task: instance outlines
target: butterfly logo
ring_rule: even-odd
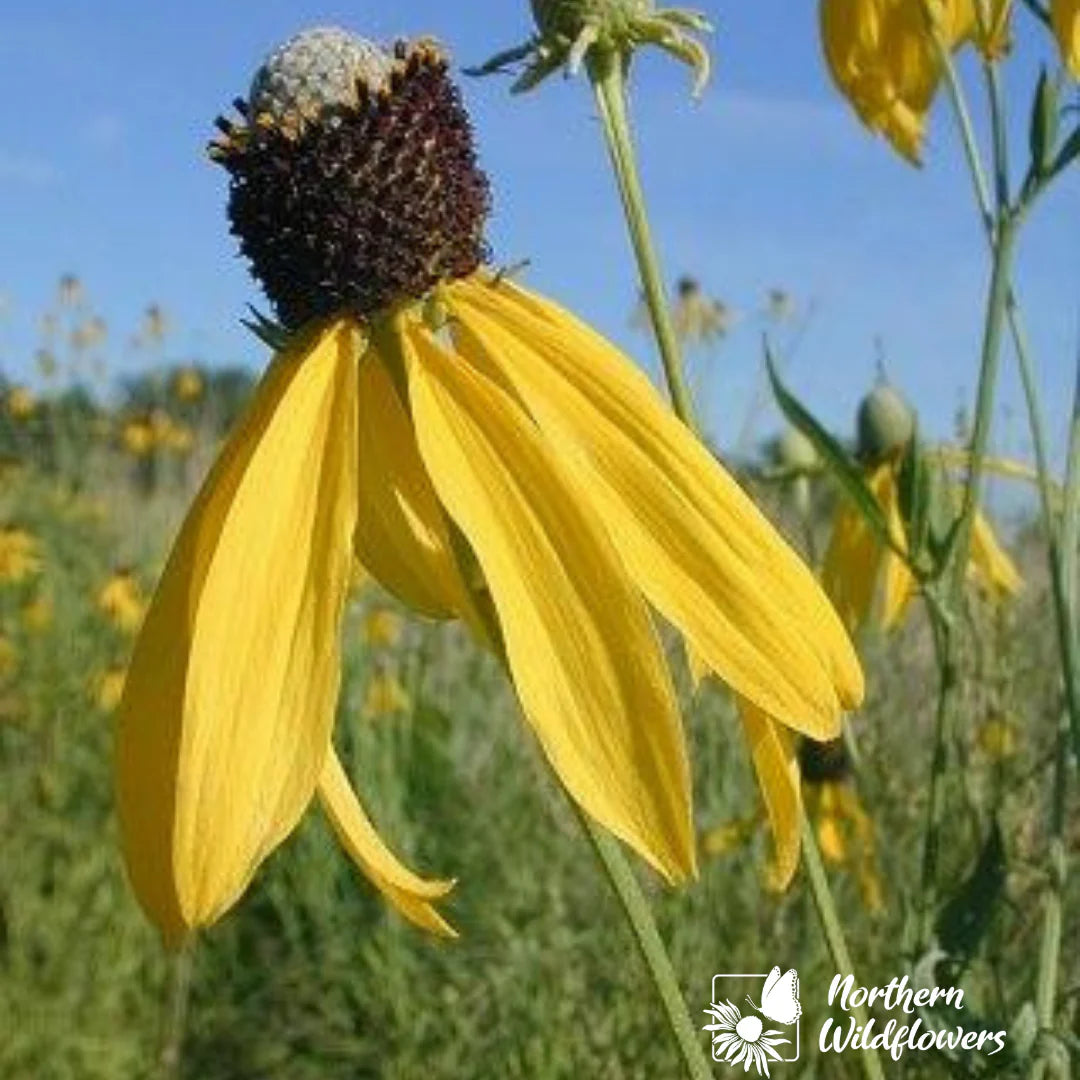
[[[747,1001],[765,1017],[777,1023],[791,1025],[802,1015],[802,1009],[798,994],[799,986],[798,975],[795,969],[790,969],[782,975],[780,966],[774,966],[767,977],[762,991],[760,1004],[755,1004],[747,995]]]
[[[778,1062],[795,1061],[799,1056],[800,1031],[798,1026],[802,1012],[798,975],[794,968],[782,973],[780,966],[774,966],[765,979],[758,1004],[746,994],[746,1000],[754,1011],[743,1015],[734,1003],[722,995],[721,988],[727,979],[761,978],[761,975],[716,975],[713,980],[713,1002],[705,1011],[712,1022],[705,1025],[703,1029],[712,1033],[712,1059],[749,1071],[753,1068],[761,1076],[770,1076],[770,1065]],[[762,1018],[766,1021],[781,1027],[768,1027]],[[795,1030],[783,1031],[793,1025]]]

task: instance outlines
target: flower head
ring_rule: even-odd
[[[940,49],[955,50],[970,41],[988,57],[1002,56],[1008,45],[1008,18],[1011,0],[991,0],[989,25],[983,25],[978,18],[978,0],[821,0],[819,12],[822,42],[830,75],[866,126],[884,135],[898,152],[913,163],[919,163],[927,115],[937,91],[943,71]]]
[[[9,524],[0,526],[0,583],[17,584],[38,573],[42,566],[37,539],[23,528]]]
[[[659,47],[694,70],[694,94],[699,95],[708,82],[711,65],[708,51],[696,36],[709,32],[712,27],[704,14],[686,8],[657,8],[655,0],[530,0],[538,32],[530,42],[497,55],[471,74],[485,74],[503,69],[508,64],[526,60],[526,68],[513,86],[514,93],[530,90],[559,69],[575,75],[583,63],[596,54],[617,58],[617,62],[627,64],[637,48],[647,45]]]
[[[36,401],[31,391],[25,387],[15,386],[8,392],[6,404],[7,412],[12,419],[18,421],[24,421],[33,415],[36,405]]]
[[[835,735],[840,711],[862,696],[862,674],[845,631],[809,573],[705,448],[670,414],[647,378],[602,338],[560,307],[481,267],[489,188],[476,163],[468,120],[438,48],[426,40],[384,51],[336,30],[304,34],[274,54],[212,152],[231,174],[230,220],[284,327],[259,326],[281,346],[187,516],[137,641],[119,714],[117,768],[120,817],[129,872],[140,901],[171,939],[214,920],[241,895],[255,871],[318,796],[344,845],[372,881],[407,918],[436,931],[450,932],[433,905],[451,886],[420,878],[397,862],[376,834],[330,744],[340,679],[339,630],[355,563],[406,606],[431,618],[459,618],[506,662],[526,720],[563,785],[584,809],[674,882],[695,872],[688,767],[673,687],[649,608],[679,628],[703,661],[778,722],[809,733]]]
[[[120,630],[131,633],[137,630],[141,623],[145,610],[145,602],[140,585],[134,573],[128,568],[118,568],[99,590],[96,597],[96,607],[101,614]]]
[[[804,739],[800,741],[799,757],[808,807],[808,815],[815,829],[822,857],[833,865],[850,867],[853,871],[865,906],[872,913],[877,914],[884,910],[883,890],[877,868],[874,825],[859,798],[854,782],[850,758],[842,740],[820,743]]]

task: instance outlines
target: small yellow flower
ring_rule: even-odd
[[[177,455],[184,456],[190,453],[194,445],[194,433],[188,425],[175,421],[165,415],[159,415],[155,424],[155,442],[159,445]]]
[[[1015,756],[1018,748],[1018,737],[1016,725],[1009,717],[997,711],[992,711],[980,725],[976,734],[977,745],[991,761],[1000,762]]]
[[[42,566],[37,540],[24,529],[12,525],[0,526],[0,583],[17,584],[38,573]]]
[[[1051,0],[1050,9],[1052,25],[1064,62],[1075,79],[1080,79],[1080,0]]]
[[[141,624],[146,605],[136,576],[129,569],[118,569],[99,590],[96,600],[97,610],[120,630],[130,633],[135,632]]]
[[[126,670],[121,667],[112,667],[101,673],[93,682],[93,696],[98,708],[103,712],[110,713],[116,709],[122,698],[126,677]]]
[[[145,457],[153,451],[155,444],[155,430],[148,418],[132,418],[123,425],[121,432],[122,443],[126,451],[136,457]]]
[[[176,374],[173,381],[173,393],[179,401],[187,403],[196,401],[203,395],[204,385],[202,376],[196,368],[182,368]]]
[[[701,849],[707,856],[714,857],[728,854],[748,844],[759,826],[760,820],[757,815],[730,820],[709,828],[701,835]]]
[[[430,618],[459,618],[487,645],[498,643],[527,721],[571,798],[674,883],[696,871],[689,770],[674,688],[653,620],[654,609],[680,631],[701,660],[774,723],[827,738],[863,694],[862,674],[850,640],[812,575],[710,453],[671,413],[647,377],[602,337],[559,306],[483,268],[489,187],[475,160],[469,123],[440,52],[431,42],[400,43],[391,53],[338,30],[302,33],[271,56],[212,153],[232,174],[229,217],[285,328],[258,327],[279,349],[187,515],[136,643],[117,723],[117,800],[127,868],[138,899],[171,942],[219,917],[239,899],[259,866],[318,797],[345,848],[405,917],[438,933],[452,932],[433,905],[452,886],[413,875],[382,845],[330,743],[340,682],[340,629],[355,562],[403,604]],[[399,140],[404,149],[389,168],[381,147]],[[329,114],[335,138],[321,138]]]
[[[362,717],[369,720],[408,711],[412,705],[411,697],[398,678],[395,672],[387,668],[382,668],[374,672],[369,680],[361,710]]]
[[[54,606],[50,594],[42,592],[23,605],[22,612],[22,621],[27,630],[35,633],[39,633],[47,629],[52,623],[54,612]]]
[[[58,368],[58,363],[55,354],[50,350],[46,348],[39,348],[35,355],[35,364],[40,375],[46,379],[52,379],[56,375]]]
[[[384,607],[374,607],[365,614],[363,625],[363,639],[366,644],[375,648],[389,649],[397,646],[402,634],[402,619],[396,612]]]
[[[31,391],[25,387],[15,385],[8,393],[6,404],[7,411],[13,420],[24,421],[32,416],[36,407],[36,401]]]

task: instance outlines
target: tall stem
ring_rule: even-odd
[[[666,381],[674,412],[692,430],[697,431],[692,400],[685,381],[678,344],[665,298],[658,258],[653,244],[642,187],[640,181],[627,110],[623,59],[616,51],[594,49],[589,53],[588,70],[597,100],[604,132],[662,359]],[[854,970],[835,905],[813,836],[804,812],[802,822],[807,876],[827,946],[839,970],[854,974]],[[876,1050],[868,1048],[860,1057],[867,1080],[884,1080]]]
[[[676,975],[646,899],[634,874],[618,844],[573,801],[576,813],[599,861],[624,911],[667,1018],[669,1027],[677,1042],[687,1074],[695,1080],[709,1080],[712,1074],[701,1048],[701,1038],[689,1016]]]
[[[929,946],[934,934],[934,920],[937,903],[937,874],[941,832],[944,819],[944,781],[948,765],[948,752],[954,696],[958,681],[950,616],[935,593],[928,590],[925,594],[939,676],[938,699],[936,705],[919,896],[917,954],[921,955]]]
[[[646,300],[660,353],[667,385],[675,413],[689,426],[694,427],[693,401],[685,378],[678,339],[673,324],[646,210],[646,204],[637,166],[626,103],[626,90],[622,57],[617,51],[593,48],[589,54],[588,69],[596,97],[608,150],[618,186]]]
[[[828,950],[838,973],[854,974],[854,965],[849,952],[813,831],[803,809],[801,821],[803,856],[807,877],[811,884],[811,893]],[[884,1080],[881,1064],[874,1048],[865,1047],[861,1059],[864,1073],[868,1080]],[[864,1006],[853,1006],[852,1012],[858,1025],[865,1028],[870,1018]]]

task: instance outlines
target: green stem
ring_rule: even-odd
[[[1062,939],[1062,903],[1067,871],[1064,835],[1068,773],[1068,738],[1071,730],[1075,753],[1080,753],[1080,693],[1076,633],[1077,548],[1080,537],[1080,369],[1075,392],[1061,529],[1055,523],[1050,465],[1046,446],[1045,423],[1024,326],[1005,266],[1003,304],[1018,362],[1035,453],[1043,527],[1047,538],[1047,553],[1066,704],[1060,715],[1055,740],[1053,786],[1050,813],[1050,838],[1047,855],[1047,878],[1036,990],[1036,1013],[1040,1034],[1051,1033],[1054,1020]],[[1019,212],[1010,216],[1003,97],[995,65],[984,65],[993,131],[997,210],[994,214],[961,89],[949,57],[945,65],[950,95],[975,189],[976,199],[995,261],[995,269],[1000,269],[1000,250],[1004,240],[1011,243],[1021,215],[1039,193],[1039,185],[1022,197]],[[1035,1053],[1029,1075],[1032,1080],[1042,1080],[1049,1064],[1044,1048]]]
[[[160,1080],[173,1080],[181,1075],[182,1051],[186,1028],[192,982],[193,938],[189,937],[169,958],[169,982],[167,1006],[157,1074]]]
[[[597,98],[602,124],[662,359],[666,381],[674,412],[692,430],[697,431],[691,397],[686,386],[678,344],[665,298],[659,264],[653,243],[628,119],[623,57],[615,51],[593,48],[587,61],[590,78]],[[854,974],[854,969],[813,835],[803,814],[803,833],[809,883],[826,942],[839,970]],[[882,1080],[883,1076],[876,1051],[868,1049],[861,1059],[867,1080]],[[633,917],[625,899],[619,895],[633,924]],[[609,874],[618,893],[619,887],[609,869]],[[604,837],[611,848],[618,854],[616,846]],[[590,821],[589,826],[595,838],[597,831]]]
[[[819,852],[813,830],[803,808],[801,815],[803,858],[810,889],[825,941],[837,972],[844,975],[854,973],[854,965],[850,955]],[[860,1058],[867,1080],[883,1080],[884,1076],[876,1050],[867,1047]],[[857,1024],[865,1028],[869,1018],[865,1007],[852,1005],[852,1011]]]
[[[618,186],[650,316],[659,348],[666,381],[675,413],[689,426],[694,427],[692,397],[686,382],[677,335],[673,325],[646,210],[646,204],[637,166],[626,102],[623,57],[616,50],[593,48],[588,57],[588,71],[595,93],[608,150]]]
[[[624,911],[667,1018],[669,1027],[677,1042],[687,1074],[694,1080],[709,1080],[712,1073],[701,1046],[701,1037],[690,1018],[676,975],[646,899],[627,859],[616,841],[589,817],[576,803],[572,801],[579,820],[608,879]]]
[[[973,520],[980,498],[983,469],[992,424],[995,392],[1000,364],[1001,347],[1010,287],[1012,260],[1020,218],[1004,212],[999,219],[992,255],[991,277],[981,353],[981,361],[967,479],[964,489],[960,513],[950,550],[951,572],[948,599],[951,611],[958,611],[964,602]]]
[[[1043,1040],[1030,1071],[1031,1080],[1043,1080],[1048,1068],[1048,1060],[1045,1050],[1046,1036],[1052,1034],[1056,1009],[1063,927],[1063,899],[1068,869],[1065,837],[1066,805],[1068,778],[1068,741],[1070,730],[1076,736],[1075,661],[1078,569],[1077,562],[1080,537],[1080,360],[1078,356],[1065,483],[1065,495],[1059,544],[1053,554],[1051,569],[1059,568],[1053,576],[1055,597],[1059,597],[1064,610],[1058,621],[1065,673],[1067,709],[1063,711],[1057,732],[1047,860],[1048,880],[1044,899],[1043,926],[1036,991],[1036,1018]],[[1039,423],[1039,435],[1041,439],[1041,410],[1032,415]],[[1030,373],[1029,369],[1025,378],[1025,393]],[[1040,480],[1042,488],[1043,471],[1040,467]]]
[[[944,780],[947,770],[951,714],[958,683],[951,618],[931,586],[924,594],[930,622],[939,677],[938,698],[936,706],[919,895],[916,956],[921,956],[930,945],[934,934],[934,924],[937,905],[937,874],[941,832],[944,819]]]

